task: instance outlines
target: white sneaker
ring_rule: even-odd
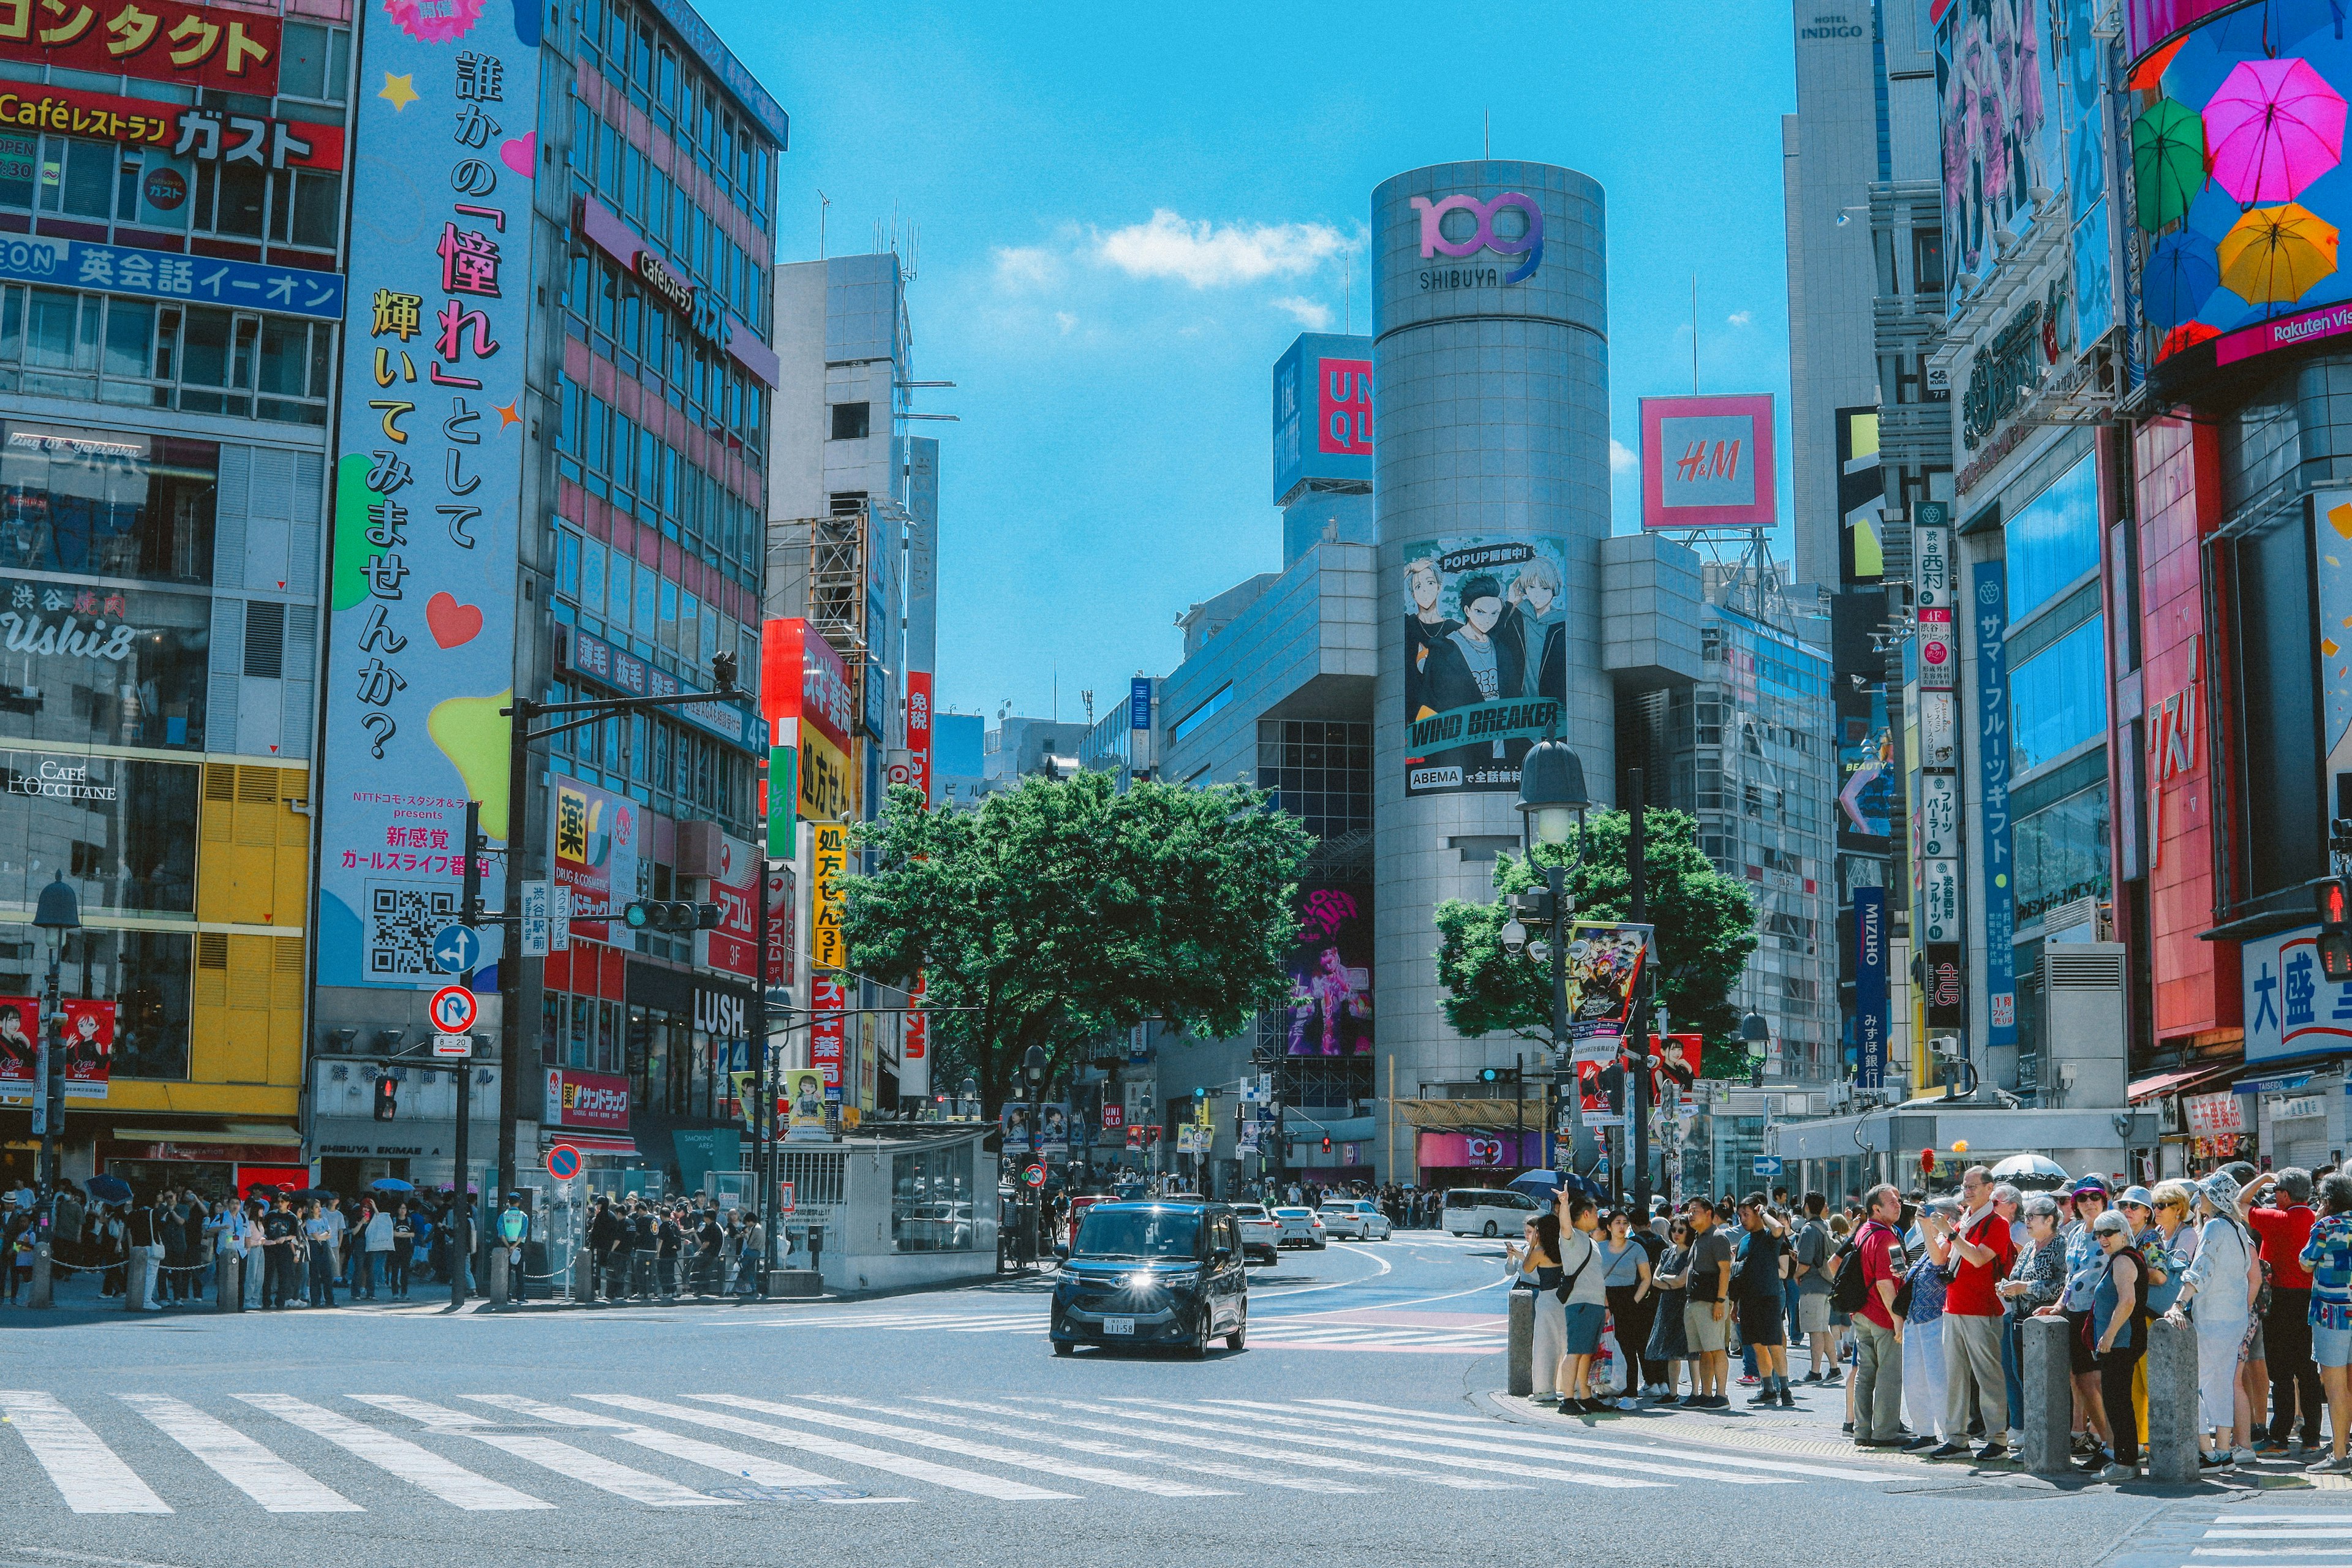
[[[2330,1456],[2320,1459],[2305,1467],[2305,1473],[2321,1474],[2352,1473],[2352,1456],[2341,1458]]]
[[[2231,1456],[2237,1464],[2252,1464],[2257,1462],[2258,1453],[2252,1447],[2237,1447]]]

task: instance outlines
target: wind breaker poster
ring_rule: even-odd
[[[1431,540],[1404,547],[1405,628],[1404,696],[1408,731],[1406,795],[1517,792],[1523,756],[1531,745],[1565,719],[1566,646],[1563,553],[1559,539],[1470,535]]]

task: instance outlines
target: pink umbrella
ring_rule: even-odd
[[[2301,58],[2243,60],[2233,68],[2203,112],[2212,176],[2242,205],[2286,203],[2340,162],[2347,115],[2347,102]]]

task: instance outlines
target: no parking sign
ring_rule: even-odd
[[[568,1182],[578,1177],[582,1164],[582,1157],[579,1150],[572,1145],[558,1143],[550,1150],[546,1158],[546,1164],[551,1175],[560,1182]]]

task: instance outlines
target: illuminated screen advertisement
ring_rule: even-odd
[[[2140,232],[2140,298],[2145,352],[2158,363],[2197,349],[2175,368],[2231,363],[2290,346],[2352,333],[2352,276],[2338,265],[2338,231],[2352,210],[2352,176],[2341,167],[2352,53],[2338,5],[2325,0],[2273,0],[2210,18],[2147,56],[2129,77],[2136,224]]]
[[[1643,523],[1645,529],[1770,528],[1777,521],[1773,405],[1770,395],[1643,398],[1640,403]]]
[[[1368,883],[1310,888],[1302,893],[1299,928],[1285,966],[1293,987],[1287,1017],[1286,1054],[1294,1057],[1364,1057],[1372,1054],[1372,889]]]
[[[1406,795],[1517,792],[1522,759],[1529,746],[1565,721],[1566,633],[1562,547],[1558,539],[1471,535],[1407,543],[1403,549],[1406,639],[1403,692],[1408,733]]]
[[[533,416],[525,384],[541,11],[522,5],[429,7],[389,0],[362,7],[349,269],[351,294],[336,465],[325,724],[330,737],[322,788],[318,984],[430,990],[446,979],[431,963],[431,941],[453,912],[465,858],[443,856],[438,868],[415,853],[438,835],[461,845],[466,801],[480,801],[482,832],[502,845],[524,803],[509,799],[509,703],[513,681],[520,481]]]

